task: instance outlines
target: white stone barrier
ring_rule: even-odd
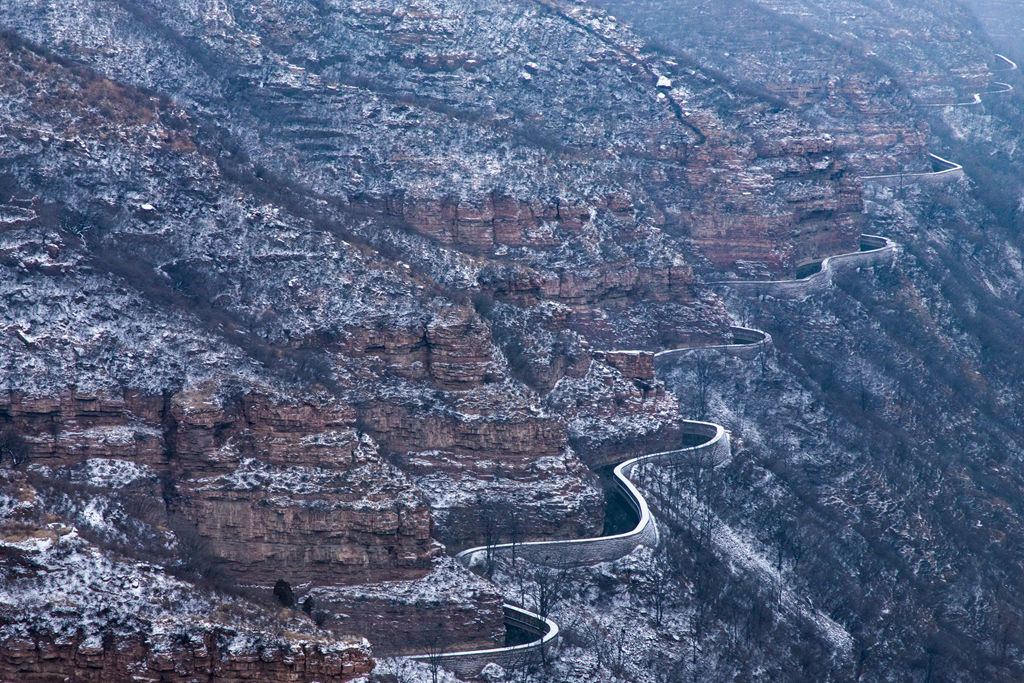
[[[720,425],[708,422],[687,420],[683,426],[685,433],[707,438],[702,443],[689,447],[644,455],[620,463],[613,472],[617,487],[637,515],[638,522],[632,530],[619,534],[589,538],[502,544],[469,548],[457,554],[456,558],[467,567],[472,568],[499,554],[522,558],[540,565],[559,568],[584,566],[621,559],[641,545],[657,546],[658,531],[647,500],[631,479],[640,466],[678,467],[702,459],[702,465],[716,467],[729,461],[732,455],[729,433]],[[504,604],[504,624],[536,635],[538,639],[522,645],[456,652],[409,655],[406,659],[430,665],[436,665],[462,676],[477,676],[487,664],[494,663],[507,669],[543,663],[557,645],[559,632],[557,624],[547,618],[511,604]],[[886,237],[862,234],[860,240],[861,251],[837,255],[824,259],[818,272],[799,280],[777,281],[728,281],[709,284],[756,289],[767,285],[777,293],[797,292],[804,294],[831,283],[833,274],[837,269],[867,266],[891,261],[897,245]],[[701,350],[714,350],[745,358],[755,358],[772,343],[771,335],[763,331],[734,325],[730,330],[734,343],[666,350],[654,354],[655,362]],[[940,161],[960,167],[936,156]]]
[[[625,461],[614,468],[614,476],[619,489],[640,519],[634,529],[620,534],[601,537],[493,545],[470,548],[457,554],[456,558],[469,568],[482,563],[489,553],[520,557],[540,565],[560,568],[590,565],[623,558],[642,544],[657,545],[658,531],[646,500],[630,479],[635,467],[644,462],[678,467],[696,458],[703,458],[711,467],[723,464],[731,458],[730,435],[721,425],[698,421],[684,421],[684,433],[708,438],[705,442],[690,447],[645,455]],[[506,668],[516,668],[543,662],[557,644],[558,626],[551,620],[514,605],[504,604],[505,626],[513,626],[536,635],[539,639],[523,645],[446,653],[411,655],[406,659],[428,664],[434,664],[462,676],[475,676],[488,664],[493,662]],[[737,328],[747,333],[759,333],[747,328]]]
[[[970,100],[961,102],[942,102],[922,103],[922,106],[932,108],[946,108],[963,107],[980,105],[982,102],[981,95],[986,93],[973,93]]]
[[[591,538],[503,544],[470,548],[457,554],[455,558],[470,568],[485,561],[488,553],[519,557],[539,565],[562,568],[591,565],[623,558],[642,544],[656,546],[659,533],[645,498],[629,478],[639,464],[653,463],[671,467],[685,464],[695,458],[703,458],[711,466],[719,466],[732,458],[729,434],[721,425],[698,421],[684,421],[684,433],[708,438],[705,442],[690,447],[645,455],[628,460],[615,467],[614,476],[619,489],[638,516],[638,523],[632,530],[619,534]],[[558,626],[550,619],[506,603],[503,608],[506,626],[513,626],[537,635],[539,639],[523,645],[446,653],[411,655],[406,659],[428,664],[435,664],[458,675],[471,676],[479,674],[483,667],[492,662],[507,668],[541,663],[551,652],[558,634]],[[741,334],[760,332],[739,327]]]
[[[1015,71],[1018,67],[1016,63],[1012,60],[1002,54],[996,53],[996,57],[1000,59],[1006,66],[993,70],[994,73],[998,73],[1011,71]]]
[[[731,458],[730,436],[723,426],[714,423],[688,420],[683,423],[683,433],[705,437],[705,441],[694,446],[644,455],[618,464],[613,472],[617,487],[637,515],[638,522],[632,530],[619,534],[590,538],[499,544],[469,548],[457,554],[456,559],[469,568],[482,565],[488,557],[503,556],[519,557],[539,565],[560,568],[585,566],[621,559],[641,545],[656,546],[658,539],[657,526],[646,499],[631,479],[639,466],[651,464],[664,467],[680,466],[701,458],[709,466],[720,466]],[[552,654],[558,638],[558,627],[552,620],[507,603],[503,608],[505,624],[535,634],[538,639],[524,645],[445,653],[411,655],[408,660],[437,665],[462,676],[475,676],[490,662],[506,668],[514,668],[541,663]],[[889,238],[872,235],[861,235],[862,251],[825,258],[819,272],[801,280],[781,281],[712,283],[745,286],[771,285],[777,291],[798,291],[805,293],[831,282],[832,273],[837,268],[875,264],[891,258],[895,245]],[[772,344],[771,336],[764,331],[740,326],[730,328],[734,343],[667,350],[654,354],[656,362],[702,350],[712,350],[748,359],[754,358]]]
[[[993,81],[990,85],[996,88],[984,91],[973,93],[970,100],[963,102],[929,103],[923,104],[922,106],[937,108],[949,108],[974,106],[982,104],[982,96],[1003,94],[1013,91],[1014,87],[1010,84],[1003,82]]]
[[[702,351],[713,351],[747,360],[751,360],[756,358],[771,345],[772,341],[771,335],[761,330],[738,326],[734,326],[729,329],[733,339],[733,343],[702,346],[690,346],[662,351],[654,354],[655,363],[658,364],[670,359]]]
[[[959,164],[929,152],[930,159],[944,167],[937,171],[916,173],[904,173],[862,176],[858,178],[863,182],[888,186],[900,186],[905,182],[922,183],[943,183],[963,177],[963,167]]]
[[[620,559],[642,544],[653,546],[657,543],[657,528],[645,499],[629,478],[638,463],[680,464],[694,457],[707,457],[709,462],[716,465],[726,462],[731,456],[729,434],[722,426],[712,423],[688,420],[683,423],[683,433],[705,437],[707,441],[691,447],[644,455],[626,461],[616,466],[613,473],[617,487],[637,515],[638,523],[632,530],[619,534],[589,538],[500,544],[470,548],[457,554],[456,558],[468,567],[480,566],[488,556],[515,556],[540,565],[559,568],[585,566]]]
[[[557,643],[559,628],[554,622],[539,615],[511,604],[503,605],[505,624],[536,635],[538,639],[522,645],[467,651],[409,656],[407,659],[430,665],[436,665],[461,676],[477,676],[487,664],[494,663],[508,669],[516,669],[541,663],[552,654]]]
[[[804,278],[785,280],[733,280],[717,281],[706,283],[711,286],[724,286],[747,294],[783,297],[804,298],[831,286],[834,274],[838,270],[845,270],[891,262],[896,246],[890,239],[881,236],[862,234],[860,238],[861,250],[828,257],[823,260],[818,271]]]

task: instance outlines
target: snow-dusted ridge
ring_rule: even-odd
[[[613,469],[616,485],[637,514],[639,522],[631,531],[600,537],[516,543],[471,547],[458,553],[455,558],[469,568],[480,565],[487,558],[498,554],[517,556],[534,563],[552,567],[579,567],[621,559],[641,545],[656,546],[658,539],[657,526],[646,499],[630,478],[637,466],[652,464],[670,467],[697,454],[707,455],[709,463],[718,466],[732,457],[729,432],[720,424],[687,420],[683,426],[686,433],[707,437],[702,443],[690,447],[644,455],[624,461]],[[546,649],[557,644],[559,628],[551,619],[507,603],[503,607],[505,624],[536,635],[537,639],[522,645],[456,652],[409,655],[405,659],[422,663],[437,664],[459,675],[476,675],[487,665],[493,663],[503,666],[543,661]],[[892,261],[898,245],[885,236],[861,234],[860,250],[826,257],[816,272],[800,279],[751,281],[731,280],[704,283],[713,286],[724,286],[760,294],[807,296],[830,286],[837,268],[870,266]],[[654,354],[656,363],[701,350],[718,351],[746,359],[754,358],[772,344],[771,334],[757,329],[735,326],[730,329],[734,343],[666,349]],[[943,180],[963,177],[963,166],[930,152],[929,157],[944,168],[930,172],[860,176],[863,181]],[[829,638],[838,649],[850,650],[852,641],[847,631],[826,616],[814,613],[811,619]],[[969,104],[980,103],[982,94],[1010,92],[1014,88],[1007,83],[993,82],[1003,89],[977,94]],[[1010,66],[1002,71],[1016,70],[1017,65],[1003,55],[996,55]],[[797,612],[807,612],[800,606]]]

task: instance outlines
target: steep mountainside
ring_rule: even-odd
[[[522,635],[504,629],[502,601],[515,601],[562,625],[562,656],[525,675],[538,680],[896,679],[1015,680],[1024,675],[1020,574],[1024,365],[1015,341],[1024,330],[1022,107],[1017,73],[985,35],[996,3],[912,2],[785,0],[516,0],[509,2],[442,0],[27,0],[0,7],[0,400],[0,679],[82,678],[348,680],[370,672],[374,657],[502,645]],[[733,458],[720,466],[643,471],[661,540],[615,563],[550,573],[513,558],[477,576],[449,556],[472,544],[587,536],[626,524],[606,485],[610,463],[687,442],[683,418],[714,419],[732,432]],[[856,250],[861,232],[885,235],[900,244],[891,265],[841,270],[795,296],[719,283],[804,276],[828,256]],[[737,321],[769,331],[774,343],[742,358],[709,349],[655,360],[653,350],[723,343]],[[962,172],[932,176],[932,152],[964,164]]]

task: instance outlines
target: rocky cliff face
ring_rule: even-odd
[[[651,318],[633,311],[638,298],[663,305],[665,333],[726,325],[719,304],[694,293],[694,270],[745,263],[774,272],[853,243],[858,199],[828,141],[785,113],[746,100],[738,106],[703,73],[675,71],[621,29],[559,6],[442,7],[410,14],[397,5],[388,15],[332,11],[315,20],[304,7],[286,2],[254,13],[242,5],[212,14],[189,3],[159,9],[131,3],[104,10],[88,3],[60,8],[59,22],[46,2],[3,13],[4,24],[98,70],[68,64],[11,36],[3,47],[15,69],[6,74],[4,184],[6,285],[13,294],[7,325],[5,429],[22,441],[43,485],[58,489],[51,506],[124,549],[141,542],[132,518],[169,530],[144,550],[185,571],[242,578],[266,589],[277,580],[322,587],[429,576],[438,537],[455,549],[479,541],[587,535],[600,530],[604,511],[596,477],[581,463],[608,456],[608,445],[671,433],[679,410],[651,373],[622,356],[591,354],[582,333],[607,343]],[[96,529],[83,498],[61,492],[96,463],[142,473],[107,496],[120,530]],[[454,642],[494,641],[501,610],[493,596],[469,602],[446,634]],[[452,21],[459,15],[483,21],[482,10],[527,53],[548,52],[544,66],[500,60],[479,32]],[[388,607],[389,618],[350,622],[378,641],[425,607],[402,603]],[[620,90],[617,123],[580,106],[585,94],[611,82]],[[521,102],[509,99],[510,86],[550,79],[557,69],[573,75],[564,91],[537,84]],[[490,94],[464,114],[438,104],[444,91],[468,97],[483,85]],[[354,63],[336,53],[344,42],[400,58]],[[774,141],[752,122],[762,117],[791,132]],[[177,102],[150,97],[133,86],[176,93]],[[369,612],[335,600],[338,613]],[[168,69],[124,69],[136,60]]]
[[[246,580],[269,586],[282,577],[294,583],[334,584],[363,581],[367,575],[396,578],[421,576],[438,550],[431,538],[431,516],[405,476],[381,460],[375,442],[351,429],[352,411],[308,406],[273,406],[247,395],[236,416],[228,414],[205,391],[172,397],[171,410],[174,422],[172,467],[176,489],[169,508],[192,521],[225,561],[225,568]]]
[[[840,152],[855,175],[883,169],[887,163],[913,167],[922,163],[929,128],[906,114],[911,102],[904,73],[895,73],[890,65],[872,57],[871,50],[906,45],[908,41],[892,35],[873,35],[866,31],[850,31],[851,19],[865,28],[897,31],[906,17],[886,17],[884,10],[853,2],[847,5],[749,1],[672,3],[623,0],[606,0],[597,4],[634,25],[638,32],[680,53],[686,53],[753,90],[782,99],[813,124],[816,131],[827,133],[836,152]],[[948,69],[936,65],[935,71],[949,81]],[[928,24],[927,18],[915,17],[917,24]]]
[[[442,244],[475,254],[521,249],[546,278],[571,270],[578,280],[585,271],[559,260],[560,245],[586,234],[589,242],[625,245],[610,232],[637,222],[672,236],[661,251],[596,260],[645,272],[687,243],[678,242],[726,204],[737,225],[767,236],[748,245],[750,256],[777,270],[793,265],[776,254],[780,242],[821,257],[821,249],[854,244],[856,199],[841,178],[842,162],[833,157],[810,166],[800,159],[802,146],[826,148],[833,144],[789,115],[749,100],[739,105],[709,77],[652,54],[626,30],[581,7],[554,3],[436,4],[427,10],[398,2],[373,9],[343,5],[317,10],[300,3],[274,3],[255,11],[241,3],[210,14],[190,2],[159,8],[140,3],[111,9],[132,36],[114,53],[92,49],[105,41],[102,24],[89,3],[61,12],[63,27],[46,36],[47,3],[39,1],[11,16],[11,23],[37,41],[60,44],[123,81],[178,92],[186,101],[227,113],[248,154],[279,173],[322,188],[323,195],[390,217]],[[148,76],[126,65],[150,63],[169,50],[176,66]],[[587,97],[605,89],[617,93],[597,113],[586,106]],[[730,252],[704,240],[716,263],[731,264]],[[830,245],[807,242],[805,234],[831,232]],[[765,149],[758,139],[799,140]],[[486,37],[500,31],[506,46],[498,49]],[[140,40],[158,24],[157,40]],[[543,66],[530,59],[543,53]],[[785,135],[764,134],[771,127]]]
[[[729,475],[772,500],[821,512],[808,482],[773,483],[804,462],[794,453],[813,446],[853,463],[856,425],[915,413],[908,440],[942,431],[921,412],[892,407],[916,391],[939,392],[944,370],[920,364],[930,382],[879,389],[880,415],[868,418],[874,387],[860,388],[861,416],[849,417],[848,377],[827,376],[803,346],[827,341],[854,304],[830,299],[819,307],[766,308],[709,291],[708,280],[791,276],[826,255],[854,250],[861,230],[877,230],[912,245],[919,233],[968,231],[977,242],[918,242],[898,302],[947,326],[917,330],[944,349],[967,343],[976,376],[985,377],[999,340],[961,330],[982,319],[1015,330],[1016,246],[998,252],[969,226],[1015,225],[1020,163],[1014,104],[970,115],[923,107],[983,85],[995,63],[959,5],[755,0],[708,2],[417,1],[315,2],[29,0],[0,8],[0,143],[0,467],[14,467],[4,510],[31,503],[33,520],[10,534],[3,635],[11,653],[0,676],[117,675],[303,678],[355,677],[369,666],[368,650],[345,634],[365,634],[379,653],[498,644],[502,639],[500,593],[443,557],[469,544],[589,535],[601,530],[605,509],[596,470],[626,456],[679,444],[680,419],[713,414],[764,460],[739,460]],[[138,597],[95,622],[116,633],[124,653],[70,630],[110,593],[78,593],[68,614],[44,600],[31,603],[66,630],[30,635],[14,607],[41,587],[61,551],[52,535],[77,539],[74,552],[140,568]],[[671,375],[671,392],[654,372],[653,350],[720,340],[734,321],[756,321],[775,332],[781,356],[756,364],[779,406],[743,394],[749,379],[711,388],[711,402],[697,400],[700,373]],[[949,144],[979,169],[996,158],[1006,167],[969,190],[864,189],[863,173],[926,170],[926,150]],[[854,603],[818,595],[825,610],[868,650],[908,651],[954,633],[939,616],[928,634],[903,631],[888,640],[860,635]],[[843,659],[815,640],[813,656],[793,650],[811,639],[788,615],[758,657],[836,662],[823,676],[844,677]],[[182,623],[226,605],[240,609],[238,619],[206,624],[186,639],[142,640],[150,623]],[[898,477],[880,485],[871,462],[856,474],[820,467],[831,502],[849,476],[877,496],[915,488]],[[891,351],[900,344],[865,322],[854,329],[864,343],[840,349],[846,374],[875,365],[873,340]],[[983,259],[990,295],[971,284],[969,297],[942,278],[941,260]],[[817,441],[779,416],[821,409],[851,421]],[[266,607],[279,578],[311,605],[309,614]],[[731,608],[754,615],[773,612],[747,576]],[[750,536],[771,547],[772,511],[749,501]],[[165,611],[163,585],[173,579],[175,590],[204,595],[184,612]],[[865,553],[865,576],[892,576],[886,555]],[[910,590],[893,599],[912,613],[938,603]],[[840,549],[813,565],[824,575],[851,566]],[[256,623],[277,640],[235,647]],[[1012,382],[992,382],[1000,407],[1015,401]],[[967,406],[957,418],[979,434],[987,429]],[[680,594],[704,600],[708,585],[679,585]],[[783,331],[795,319],[816,330],[806,338]],[[864,622],[897,631],[879,609]],[[945,522],[932,520],[936,536],[958,537]],[[796,575],[794,581],[815,595],[813,576]],[[754,674],[721,664],[722,677]],[[994,574],[974,586],[989,597]],[[985,407],[983,423],[1009,414]],[[963,637],[986,640],[981,626]]]
[[[5,303],[3,430],[6,462],[29,460],[49,510],[123,552],[159,561],[191,578],[255,584],[267,591],[279,579],[312,586],[423,577],[438,553],[430,512],[413,482],[383,459],[375,442],[356,428],[359,382],[378,387],[388,359],[339,327],[313,332],[297,317],[259,332],[256,327],[269,319],[260,297],[277,298],[283,291],[303,302],[301,317],[372,311],[371,301],[346,290],[326,301],[314,280],[291,277],[267,288],[235,282],[250,298],[225,293],[219,313],[207,298],[183,299],[172,282],[194,287],[221,286],[228,281],[196,266],[185,245],[240,246],[209,233],[166,242],[157,235],[163,216],[196,216],[200,203],[218,196],[234,206],[214,220],[284,224],[279,210],[253,200],[240,213],[221,176],[190,140],[176,114],[141,95],[6,40],[3,47],[17,69],[6,74],[5,90],[20,97],[31,83],[65,98],[59,107],[50,99],[21,99],[19,114],[6,109],[4,201],[19,209],[3,228]],[[382,323],[351,325],[355,330],[392,329],[391,336],[420,328],[427,370],[417,374],[413,352],[392,362],[413,372],[395,372],[393,383],[412,382],[460,390],[480,383],[493,364],[484,323],[456,315],[401,318],[412,309],[380,309]],[[244,257],[257,270],[295,261],[304,237],[264,234],[269,241]],[[176,182],[195,175],[206,180],[204,191],[166,194],[178,205],[147,202],[163,191],[138,187],[164,175],[152,171],[162,165]],[[96,221],[135,225],[120,234],[147,253],[132,264],[108,251]],[[349,243],[330,238],[326,263],[356,265],[362,253]],[[115,157],[122,161],[111,196],[96,190],[97,166]],[[96,469],[133,472],[128,481],[83,481],[79,473]],[[38,175],[56,172],[74,180],[49,193]],[[474,603],[479,618],[502,616],[493,599]],[[354,276],[352,285],[386,298],[388,289]],[[313,335],[337,355],[334,360],[311,347]],[[391,609],[405,621],[420,608],[410,605]],[[346,385],[357,394],[343,393],[334,373],[350,373]],[[179,122],[163,128],[157,110]],[[461,343],[468,329],[478,336],[475,345]],[[290,665],[252,665],[283,673]],[[395,265],[385,268],[402,280],[408,277]],[[476,629],[463,638],[480,638]]]
[[[94,527],[87,530],[98,542],[86,541],[73,526],[63,525],[53,513],[54,493],[37,474],[8,473],[0,491],[3,513],[0,523],[0,673],[6,680],[45,681],[69,676],[77,680],[193,680],[197,675],[212,680],[348,681],[368,672],[373,666],[367,641],[349,636],[333,637],[319,631],[302,613],[260,607],[246,600],[215,593],[172,575],[155,563],[127,559],[111,552],[110,537],[99,539],[103,525],[114,535],[114,516],[97,492],[105,482],[130,484],[143,468],[126,463],[97,467],[103,460],[93,458],[89,481]],[[81,478],[67,487],[68,492],[83,490]]]
[[[298,643],[277,649],[264,647],[247,652],[225,652],[213,636],[196,643],[190,648],[153,654],[143,642],[122,641],[115,646],[88,646],[74,641],[59,643],[46,639],[5,642],[2,663],[4,674],[14,680],[34,683],[69,677],[82,681],[134,680],[143,681],[189,681],[203,676],[209,680],[231,682],[254,680],[270,680],[286,682],[325,681],[348,681],[357,679],[373,670],[365,651],[356,649],[338,652],[324,652],[319,648]]]
[[[125,462],[164,484],[157,492],[163,517],[179,515],[193,523],[230,573],[267,586],[283,576],[297,582],[353,582],[368,572],[394,576],[423,574],[434,554],[429,513],[399,472],[381,461],[374,442],[352,430],[353,411],[330,406],[269,404],[268,398],[247,395],[236,403],[209,387],[162,397],[130,395],[122,398],[68,394],[54,399],[29,399],[15,395],[0,408],[8,421],[7,429],[20,435],[26,447],[25,457],[57,476],[100,461]]]
[[[346,614],[346,618],[337,624],[345,629],[353,628],[372,637],[377,656],[446,651],[450,652],[491,647],[496,643],[504,644],[505,626],[502,619],[502,597],[489,582],[479,579],[467,583],[462,566],[450,557],[436,562],[429,573],[417,581],[365,583],[357,586],[316,588],[309,593],[315,604],[334,613]],[[418,615],[411,619],[409,605],[415,606]]]

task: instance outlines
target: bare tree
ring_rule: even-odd
[[[544,567],[535,567],[530,573],[530,581],[532,585],[532,600],[538,614],[543,618],[548,618],[554,608],[566,597],[570,583],[569,578],[569,572],[565,569],[554,570]]]
[[[499,535],[498,520],[493,505],[484,500],[482,495],[478,494],[476,504],[479,526],[482,536],[485,551],[485,560],[484,567],[485,575],[489,578],[493,575],[495,560],[495,547],[499,541]]]
[[[608,668],[614,673],[621,675],[625,667],[625,626],[611,627],[597,620],[590,620],[582,625],[581,631],[585,644],[594,652],[598,668]]]
[[[441,638],[442,624],[438,623],[427,643],[426,650],[426,658],[430,673],[431,679],[431,683],[438,683],[440,677],[441,665],[443,658],[444,647]]]
[[[374,673],[373,681],[384,680],[393,681],[393,683],[411,683],[414,679],[413,663],[407,658],[399,656],[385,658],[382,662],[383,666],[381,667],[386,673],[384,678],[379,678]]]
[[[706,354],[700,353],[696,354],[695,369],[695,386],[696,412],[700,418],[704,418],[707,414],[712,374],[712,369],[710,361]]]
[[[5,427],[0,430],[0,465],[5,460],[10,460],[12,466],[17,466],[29,460],[30,450],[27,441],[11,427]]]
[[[517,557],[518,546],[522,541],[522,524],[523,522],[521,513],[518,507],[510,504],[507,508],[507,526],[506,524],[508,538],[511,545],[511,551],[513,562]]]
[[[654,612],[654,622],[656,626],[661,626],[664,615],[664,611],[671,591],[671,580],[672,568],[665,553],[660,551],[655,557],[649,576],[647,594],[649,603]]]

